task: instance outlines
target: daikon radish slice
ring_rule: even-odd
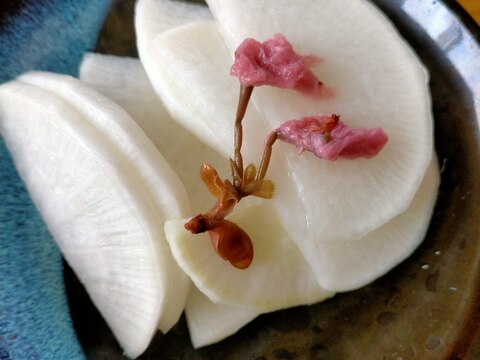
[[[176,264],[164,239],[163,222],[167,217],[177,217],[189,212],[185,191],[177,176],[134,121],[117,105],[74,79],[66,76],[42,73],[31,73],[0,87],[0,129],[18,170],[43,218],[69,264],[85,287],[93,302],[107,322],[128,357],[136,357],[144,351],[159,325],[165,331],[175,324],[184,308],[190,284],[189,280]]]

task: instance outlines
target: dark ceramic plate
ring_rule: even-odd
[[[442,180],[440,193],[430,228],[424,242],[412,256],[389,273],[372,284],[357,291],[341,294],[323,303],[263,315],[223,342],[198,350],[192,349],[184,319],[166,335],[158,334],[141,359],[480,359],[480,67],[480,29],[453,0],[373,0],[375,4],[388,15],[428,68],[431,76],[430,84],[436,128],[435,133],[437,154],[442,165]],[[95,359],[111,359],[122,358],[122,353],[109,330],[71,271],[66,267],[65,274],[69,305],[78,338],[88,358]],[[133,32],[133,1],[118,1],[111,10],[97,44],[97,50],[104,53],[136,56]]]
[[[430,228],[425,241],[414,255],[391,272],[369,286],[357,291],[337,295],[332,299],[314,306],[296,308],[261,316],[233,336],[222,342],[196,351],[192,349],[184,319],[167,335],[158,335],[142,358],[149,359],[400,359],[480,359],[480,137],[479,132],[480,110],[480,29],[454,1],[376,0],[376,4],[389,16],[429,69],[431,76],[430,83],[436,127],[435,133],[437,153],[442,164],[442,182],[439,198]],[[87,297],[79,298],[80,287],[73,283],[71,275],[67,274],[73,317],[79,338],[89,357],[97,358],[107,354],[113,358],[121,354],[106,326],[91,305],[86,319],[84,308]],[[114,7],[107,21],[98,43],[98,51],[123,55],[135,55],[133,31],[122,31],[129,37],[118,39],[117,24],[132,24],[131,2],[124,1]]]

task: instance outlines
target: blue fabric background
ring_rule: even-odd
[[[16,172],[3,140],[0,138],[0,359],[80,359],[84,356],[73,329],[66,298],[61,255],[28,195],[24,185]],[[44,70],[77,75],[78,67],[85,51],[93,49],[99,31],[111,4],[111,0],[26,0],[15,4],[15,13],[4,17],[9,1],[0,5],[1,21],[0,36],[0,83],[10,80],[27,70]]]

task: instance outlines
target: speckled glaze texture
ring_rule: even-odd
[[[356,291],[340,294],[325,302],[312,306],[295,308],[261,316],[231,337],[217,344],[197,350],[192,349],[184,318],[166,336],[159,333],[141,359],[258,359],[436,359],[480,359],[480,79],[480,29],[453,0],[373,0],[375,4],[394,22],[400,33],[411,45],[429,70],[435,126],[436,149],[442,167],[440,192],[429,231],[424,242],[412,256],[389,273],[368,286]],[[74,326],[86,356],[91,359],[122,359],[122,352],[105,324],[71,271],[65,268],[65,283]],[[134,56],[136,52],[133,33],[133,0],[118,0],[112,8],[97,45],[98,52]]]

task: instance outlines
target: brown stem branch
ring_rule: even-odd
[[[248,87],[241,86],[240,91],[236,117],[235,123],[234,136],[234,161],[239,172],[241,177],[238,184],[234,184],[240,187],[243,176],[243,158],[241,152],[242,143],[243,139],[243,134],[242,121],[245,115],[251,95],[253,90],[253,86],[246,86]]]
[[[256,181],[262,180],[264,179],[267,172],[271,157],[272,149],[274,144],[278,137],[278,133],[276,131],[272,131],[267,137],[265,141],[264,150],[257,175],[256,177]]]

